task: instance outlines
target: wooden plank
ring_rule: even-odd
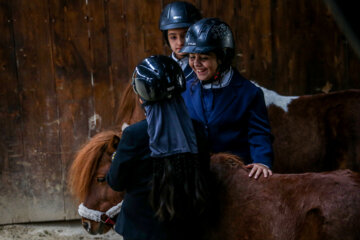
[[[63,215],[65,219],[79,218],[75,201],[67,188],[67,173],[75,154],[78,149],[92,134],[92,128],[88,127],[94,115],[94,104],[91,71],[92,67],[91,58],[91,51],[89,37],[89,22],[88,7],[85,1],[49,0],[50,10],[50,18],[52,23],[51,32],[53,44],[53,54],[55,74],[56,90],[58,97],[60,128],[60,144],[62,167],[62,171],[61,182],[63,190],[64,211]]]
[[[236,18],[237,24],[234,23],[237,28],[237,36],[247,35],[248,31],[248,39],[242,37],[239,43],[239,47],[242,51],[239,53],[243,55],[245,70],[243,73],[248,79],[253,80],[266,87],[271,88],[270,82],[272,78],[272,63],[273,53],[272,48],[271,15],[271,0],[260,0],[256,1],[244,1],[241,7],[242,7],[240,18]],[[237,55],[237,57],[241,57],[241,55]]]
[[[27,181],[24,181],[25,175],[25,169],[23,163],[24,152],[23,151],[22,120],[19,90],[21,91],[17,77],[17,72],[14,41],[14,29],[13,24],[14,20],[12,16],[11,8],[7,0],[0,0],[0,31],[1,35],[0,42],[1,49],[0,50],[0,125],[2,126],[0,129],[0,214],[0,224],[16,222],[21,220],[21,211],[27,212],[27,203],[28,198],[25,192],[29,187]]]
[[[128,49],[129,53],[128,62],[128,70],[132,73],[136,65],[144,58],[154,54],[159,54],[163,52],[162,37],[159,33],[158,24],[158,20],[160,16],[161,11],[160,2],[159,0],[151,0],[147,1],[126,1],[126,17],[128,40]]]
[[[144,2],[130,1],[122,0],[124,1],[112,1],[106,2],[105,9],[105,19],[108,18],[108,43],[110,47],[109,56],[110,54],[110,66],[111,72],[110,76],[114,89],[114,96],[115,106],[114,113],[116,111],[122,92],[129,83],[134,69],[140,60],[148,56],[155,54],[165,54],[162,43],[162,36],[158,26],[158,19],[160,15],[161,8],[160,1],[148,1]]]
[[[106,2],[105,9],[105,16],[107,28],[108,52],[109,58],[110,80],[113,87],[113,96],[114,94],[113,103],[114,107],[113,112],[115,119],[113,119],[116,125],[116,117],[120,100],[122,96],[122,93],[131,80],[131,76],[132,72],[128,65],[128,58],[129,54],[128,45],[127,20],[126,11],[125,6],[126,0],[120,1],[110,1]]]
[[[264,1],[252,1],[248,0],[236,1],[227,1],[225,5],[221,0],[212,1],[206,0],[201,0],[200,4],[204,17],[217,17],[229,24],[234,34],[236,54],[233,63],[243,75],[249,79],[254,80],[263,85],[267,85],[271,77],[272,69],[271,27],[270,0]]]
[[[344,46],[341,41],[342,35],[337,28],[333,19],[330,15],[323,1],[317,0],[315,1],[297,1],[293,2],[283,1],[277,1],[273,9],[273,18],[274,52],[277,53],[274,73],[275,71],[277,84],[272,88],[283,94],[294,94],[298,95],[315,93],[320,92],[323,86],[328,82],[334,85],[333,90],[339,89],[339,82],[343,81],[342,77],[346,69],[347,62],[343,62],[344,56]]]
[[[112,79],[116,82],[121,81],[119,82],[127,83],[130,76],[130,74],[128,70],[128,66],[127,62],[129,53],[128,50],[128,38],[126,17],[126,13],[125,4],[126,0],[120,1],[111,1],[107,2],[106,9],[108,25],[108,33],[110,53],[110,58],[112,74]]]
[[[88,8],[90,37],[91,57],[92,63],[91,74],[93,86],[94,109],[95,109],[94,113],[98,119],[95,119],[92,131],[96,133],[114,124],[115,115],[115,110],[114,87],[112,79],[110,75],[111,58],[110,53],[109,32],[107,6],[107,1],[88,1]]]
[[[51,49],[51,45],[49,37],[49,27],[47,6],[47,1],[39,0],[35,1],[9,1],[14,23],[14,37],[19,84],[19,93],[21,97],[21,116],[23,127],[23,143],[24,155],[18,163],[24,165],[23,181],[27,184],[18,194],[26,196],[26,203],[15,209],[16,212],[14,221],[20,222],[35,221],[42,221],[54,218],[56,214],[63,211],[62,190],[61,185],[58,181],[61,177],[61,163],[59,153],[59,126],[56,95],[54,86]]]

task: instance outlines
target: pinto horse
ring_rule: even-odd
[[[258,180],[248,177],[249,172],[238,158],[229,154],[218,153],[211,156],[211,169],[218,183],[214,187],[218,201],[216,205],[220,208],[214,212],[213,219],[205,233],[205,239],[218,239],[229,240],[246,239],[261,240],[265,239],[288,240],[302,239],[311,240],[320,240],[331,239],[335,240],[352,239],[360,239],[360,174],[349,170],[340,170],[322,173],[284,174],[274,174],[268,179],[262,178]],[[123,193],[114,192],[105,182],[105,176],[111,164],[111,157],[119,141],[119,137],[116,131],[105,131],[97,134],[80,150],[73,163],[70,170],[70,186],[72,191],[82,204],[78,211],[85,213],[82,222],[85,229],[92,234],[101,234],[107,232],[113,223],[106,220],[112,217],[105,214],[120,205],[123,198]]]
[[[275,172],[288,173],[295,173],[315,171],[326,171],[338,169],[350,169],[356,171],[360,171],[360,90],[351,90],[341,91],[296,97],[281,96],[272,91],[262,88],[267,106],[270,123],[274,137],[274,141],[273,145],[275,158],[273,168]]]
[[[327,171],[339,169],[350,169],[356,171],[360,171],[360,90],[352,90],[340,91],[322,94],[288,97],[290,96],[282,96],[271,90],[261,87],[264,93],[265,101],[267,106],[269,119],[274,139],[273,145],[275,158],[273,166],[274,172],[283,173],[294,173]],[[119,126],[130,124],[145,119],[144,112],[140,105],[137,97],[130,84],[125,90],[120,103],[117,120]]]

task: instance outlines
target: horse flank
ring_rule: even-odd
[[[284,96],[280,95],[274,91],[267,89],[261,86],[255,82],[253,81],[251,81],[253,84],[262,89],[264,96],[266,106],[269,107],[270,105],[274,105],[280,108],[285,112],[288,112],[288,105],[294,100],[299,98],[299,96]]]

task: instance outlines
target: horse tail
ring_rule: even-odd
[[[201,162],[205,160],[199,158],[198,155],[186,153],[187,154],[179,154],[167,157],[159,158],[155,158],[153,171],[154,171],[150,196],[150,203],[155,212],[155,216],[161,221],[165,221],[166,222],[187,220],[190,218],[196,218],[201,216],[206,210],[210,192],[209,189],[208,177],[209,171],[206,167],[206,164]]]

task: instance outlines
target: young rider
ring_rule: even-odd
[[[134,240],[199,239],[199,226],[205,223],[204,214],[210,199],[208,186],[209,174],[209,154],[201,126],[190,119],[180,92],[185,91],[185,81],[183,72],[177,63],[169,57],[163,56],[152,56],[145,59],[136,67],[133,76],[133,87],[143,103],[146,114],[146,119],[127,127],[123,132],[121,140],[113,157],[113,161],[107,176],[107,181],[110,187],[117,191],[126,191],[122,208],[116,222],[115,231],[124,236],[124,240]]]
[[[171,57],[180,65],[184,73],[186,79],[191,78],[194,74],[193,70],[189,67],[188,62],[188,58],[187,54],[179,52],[184,45],[185,37],[187,30],[193,23],[202,18],[201,14],[197,8],[191,4],[187,2],[177,1],[178,2],[173,2],[166,5],[161,14],[159,22],[159,27],[163,34],[163,38],[172,51]]]
[[[233,35],[229,26],[224,22],[215,18],[206,18],[197,22],[190,27],[186,35],[185,44],[181,52],[189,54],[189,64],[197,75],[187,81],[187,88],[183,96],[191,118],[201,122],[206,130],[212,152],[229,152],[240,156],[251,170],[249,176],[257,178],[261,175],[266,177],[272,174],[271,167],[273,159],[272,137],[263,94],[262,90],[243,77],[231,64],[235,52]]]

